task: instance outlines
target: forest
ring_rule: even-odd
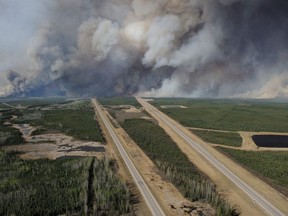
[[[198,128],[231,131],[252,131],[259,132],[257,131],[274,132],[288,132],[288,124],[286,123],[288,120],[288,103],[275,103],[263,100],[256,101],[246,100],[229,100],[191,99],[175,98],[171,99],[167,98],[165,99],[156,99],[150,103],[157,106],[160,110],[186,127],[193,127]],[[186,108],[163,108],[162,105],[180,105],[188,107]]]
[[[117,167],[114,161],[106,157],[101,158],[83,157],[68,157],[64,156],[54,160],[43,159],[35,160],[24,160],[20,158],[17,152],[6,152],[0,149],[0,215],[34,216],[43,215],[107,215],[115,216],[122,215],[135,215],[132,206],[138,200],[131,193],[126,183],[120,177],[117,173]],[[60,102],[55,104],[50,101],[36,101],[25,101],[22,106],[17,105],[20,101],[14,101],[13,105],[17,106],[17,108],[10,107],[9,109],[1,110],[0,121],[0,145],[20,144],[25,143],[21,133],[16,129],[4,123],[8,121],[14,124],[30,124],[36,126],[37,129],[32,132],[32,136],[47,133],[51,133],[62,132],[80,140],[106,143],[104,137],[95,117],[95,113],[91,105],[90,101],[83,100]]]
[[[226,202],[218,193],[215,185],[191,163],[187,157],[178,147],[160,126],[148,120],[140,119],[126,119],[122,125],[125,130],[130,136],[143,150],[165,176],[169,180],[176,186],[183,195],[185,197],[192,201],[203,201],[209,203],[217,209],[217,215],[238,215],[237,211]]]
[[[7,109],[9,110],[4,110],[0,111],[0,147],[2,146],[9,145],[22,144],[25,142],[22,136],[22,135],[18,129],[12,127],[11,124],[5,124],[5,122],[9,121],[12,117],[12,115],[16,115],[18,112],[14,110],[11,110]]]
[[[103,159],[75,157],[71,158],[62,158],[55,160],[22,160],[13,152],[6,152],[0,151],[0,215],[15,215],[19,216],[38,215],[59,215],[63,214],[70,215],[104,215],[119,215],[128,213],[133,215],[130,192],[124,182],[122,182],[114,171],[114,162],[106,158]]]

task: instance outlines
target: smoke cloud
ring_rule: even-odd
[[[129,95],[158,96],[214,97],[248,97],[263,98],[288,97],[288,2],[284,0],[162,0],[74,0],[0,0],[0,96],[52,96],[56,95],[77,96],[106,96]]]

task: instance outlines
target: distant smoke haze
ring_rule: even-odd
[[[75,96],[107,96],[132,95],[155,96],[218,97],[288,98],[288,1],[282,0],[116,0],[0,0],[0,96],[54,96],[58,95]]]

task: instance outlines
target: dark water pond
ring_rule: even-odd
[[[90,152],[105,152],[105,148],[101,146],[96,147],[90,146],[81,146],[75,149],[76,151],[78,150]]]
[[[57,160],[69,159],[80,158],[80,156],[60,156],[62,157],[58,157]]]
[[[256,135],[252,136],[252,138],[255,143],[258,147],[265,147],[284,148],[288,148],[288,136],[282,135]]]
[[[90,146],[81,146],[73,149],[72,150],[70,145],[69,145],[61,145],[61,147],[68,147],[69,149],[60,150],[59,152],[65,152],[69,153],[67,152],[79,151],[94,152],[104,152],[106,151],[104,147],[102,146],[96,146],[98,147]]]

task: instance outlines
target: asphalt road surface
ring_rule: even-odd
[[[146,101],[147,100],[140,98],[136,98],[140,103],[148,112],[152,112],[157,116],[168,126],[176,133],[182,138],[207,160],[221,172],[230,180],[237,186],[247,194],[253,201],[253,202],[257,204],[265,210],[268,214],[278,216],[282,216],[286,215],[277,208],[270,202],[262,196],[247,184],[221,163],[214,157],[202,146],[194,141],[176,126],[174,124],[169,117],[164,114],[157,109]]]
[[[136,184],[152,214],[152,215],[157,216],[163,216],[165,215],[163,211],[153,195],[143,179],[127,153],[121,143],[119,139],[113,129],[111,125],[108,121],[107,118],[95,98],[92,101],[94,105],[105,125],[120,153],[121,157],[122,157]]]

